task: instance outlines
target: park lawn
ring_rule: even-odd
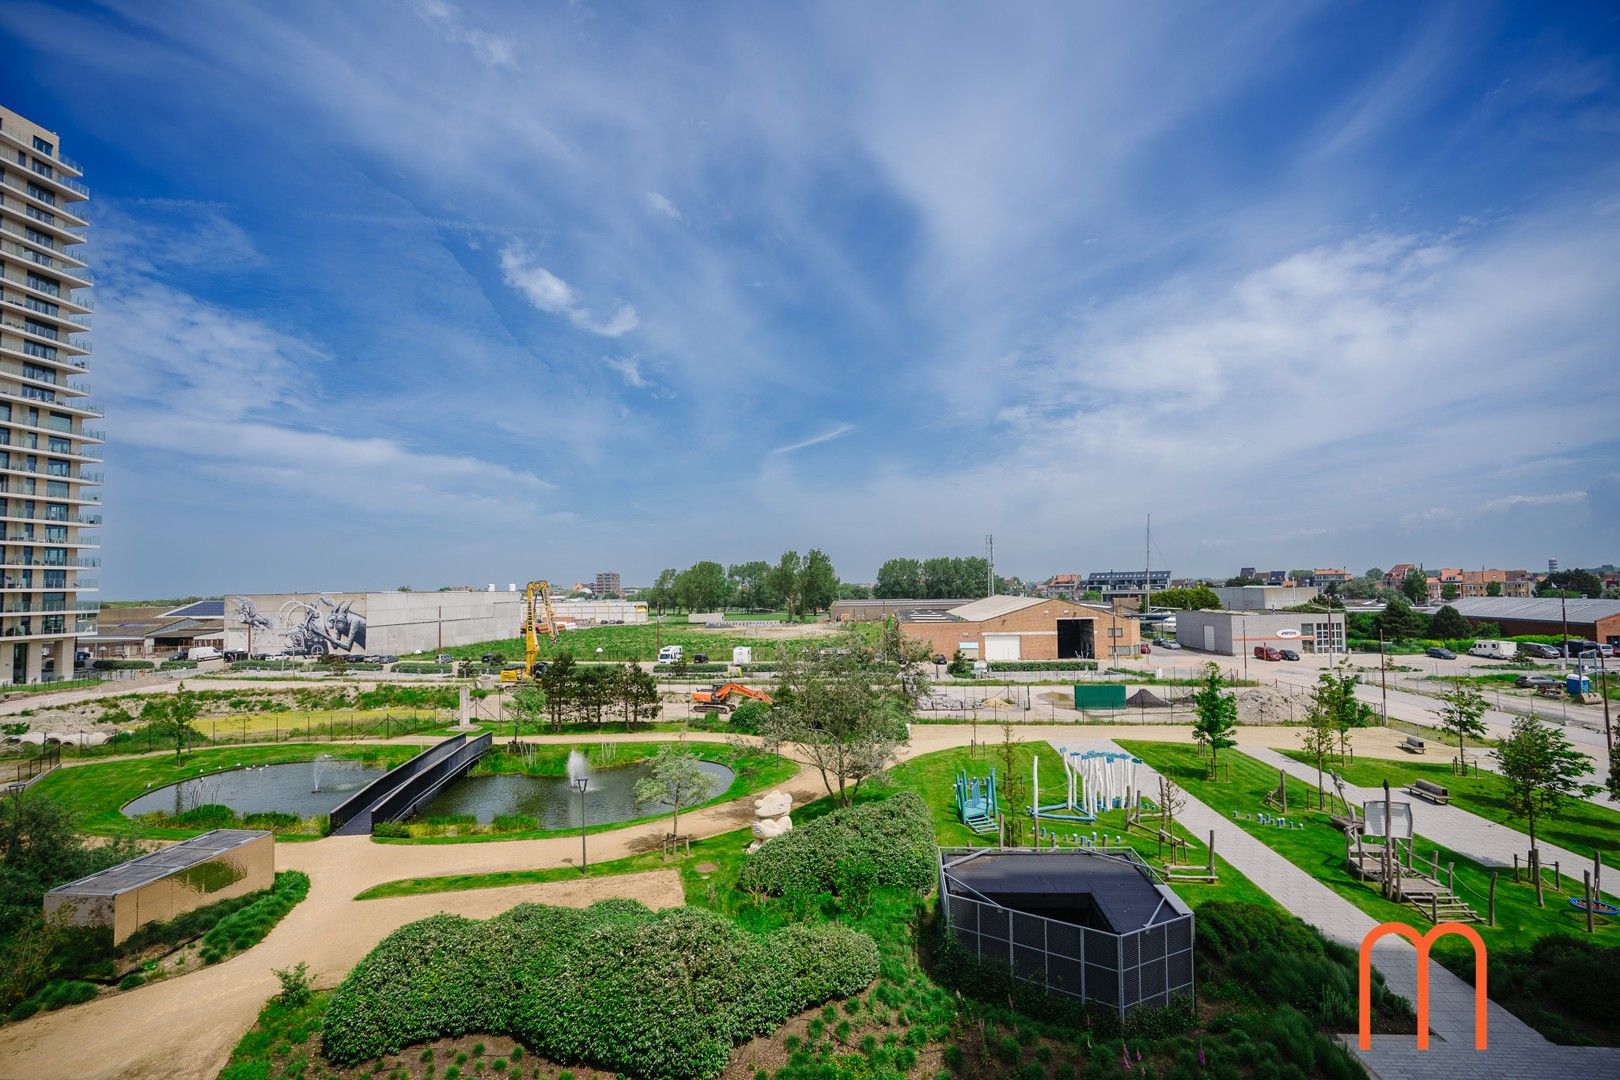
[[[1524,821],[1508,806],[1505,781],[1496,773],[1481,771],[1478,775],[1457,776],[1449,764],[1402,759],[1359,758],[1350,763],[1337,763],[1332,766],[1348,783],[1361,787],[1378,788],[1387,778],[1393,790],[1407,788],[1414,780],[1425,779],[1450,789],[1452,804],[1489,820],[1525,833]],[[1582,798],[1567,799],[1564,810],[1557,818],[1538,818],[1538,838],[1584,855],[1595,850],[1606,854],[1605,866],[1613,865],[1620,856],[1620,813]],[[1302,750],[1284,750],[1285,755],[1311,764]],[[1525,847],[1528,852],[1529,838],[1525,835]]]
[[[976,758],[968,748],[955,748],[920,756],[895,767],[881,783],[864,783],[854,801],[861,802],[884,798],[900,789],[917,791],[933,811],[936,840],[943,846],[984,846],[994,839],[976,835],[959,821],[954,808],[953,779],[962,768],[983,776],[993,767],[1001,771],[1000,756],[991,757],[993,748],[980,748]],[[723,910],[740,901],[734,884],[746,860],[744,850],[752,838],[747,828],[692,842],[691,854],[667,860],[654,851],[590,866],[591,875],[616,875],[675,868],[681,870],[686,901]],[[573,866],[540,869],[406,879],[377,885],[356,896],[362,900],[575,879],[580,872]],[[1218,885],[1176,883],[1171,888],[1192,907],[1213,899],[1277,906],[1273,900],[1217,855]],[[1054,776],[1061,776],[1061,763],[1055,750],[1046,742],[1018,743],[1014,748],[1015,770],[1027,771],[1036,752]],[[835,799],[824,797],[793,810],[794,823],[800,827],[835,808]],[[1152,863],[1158,846],[1150,836],[1130,835],[1127,841]],[[1098,825],[1123,835],[1123,812],[1116,811],[1104,816]],[[1189,860],[1199,864],[1206,848],[1178,826],[1176,831],[1194,844]],[[709,865],[716,868],[705,873],[696,868]]]
[[[205,830],[148,827],[125,816],[120,808],[149,790],[211,773],[230,770],[238,766],[308,761],[322,755],[396,765],[422,751],[418,746],[286,743],[277,745],[234,747],[187,751],[177,765],[172,751],[143,756],[60,768],[39,779],[29,790],[57,800],[76,815],[81,831],[103,835],[123,833],[152,838],[178,839],[196,835]]]
[[[1378,921],[1401,921],[1425,931],[1433,924],[1411,906],[1383,899],[1374,885],[1351,878],[1345,863],[1345,839],[1323,810],[1295,810],[1316,804],[1316,787],[1288,776],[1289,817],[1307,824],[1303,831],[1281,829],[1244,819],[1235,823]],[[1276,788],[1278,770],[1231,749],[1222,753],[1221,762],[1230,767],[1230,779],[1216,783],[1206,779],[1205,756],[1195,747],[1128,739],[1120,744],[1228,819],[1235,812],[1249,814],[1267,810],[1263,796]],[[1585,919],[1565,902],[1565,896],[1547,889],[1545,908],[1536,906],[1534,887],[1527,882],[1514,883],[1511,871],[1498,875],[1496,894],[1496,927],[1475,923],[1487,945],[1526,947],[1548,933],[1585,934]],[[1417,858],[1424,861],[1437,850],[1442,874],[1455,861],[1457,893],[1484,918],[1492,871],[1467,857],[1418,836],[1414,838]],[[1434,952],[1450,965],[1469,958],[1470,948],[1459,938],[1446,937],[1436,944]],[[1593,940],[1600,944],[1620,944],[1620,922],[1601,922]]]
[[[681,809],[683,815],[771,788],[794,777],[800,765],[782,756],[753,748],[700,740],[662,742],[575,744],[539,744],[534,775],[566,775],[566,759],[573,749],[585,753],[597,767],[607,768],[632,764],[655,755],[661,747],[682,745],[703,759],[725,765],[734,771],[734,780],[723,792],[708,800]],[[453,844],[535,839],[580,835],[581,829],[538,829],[461,835],[393,837],[373,836],[374,842],[392,844]],[[505,755],[497,746],[474,769],[473,775],[528,771],[521,757]],[[583,830],[587,834],[606,832],[664,818],[667,814],[655,814],[627,820],[592,825]]]

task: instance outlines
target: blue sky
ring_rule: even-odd
[[[1615,560],[1620,529],[1620,24],[1604,5],[722,5],[391,2],[45,4],[0,5],[0,99],[60,135],[92,185],[96,396],[108,404],[104,595],[118,597],[282,588],[427,587],[621,570],[631,582],[706,556],[729,562],[822,546],[848,580],[867,580],[887,555],[977,552],[993,531],[1001,569],[1026,575],[1141,564],[1143,517],[1154,516],[1155,565],[1224,576],[1242,565],[1573,565]]]

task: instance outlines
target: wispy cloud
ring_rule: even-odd
[[[854,430],[854,425],[847,423],[841,423],[827,431],[801,441],[782,446],[778,446],[769,452],[773,455],[779,455],[788,454],[837,439],[849,433]]]
[[[447,39],[467,46],[482,63],[494,67],[510,67],[516,62],[516,49],[511,39],[469,25],[460,9],[444,0],[415,0],[414,6],[420,17],[432,26]]]
[[[681,211],[667,196],[655,191],[649,191],[646,196],[649,204],[653,210],[675,221],[680,222],[684,221],[684,217]]]
[[[625,357],[603,356],[603,364],[618,374],[627,386],[637,389],[647,388],[652,385],[642,372],[637,357]]]
[[[1587,491],[1566,491],[1564,492],[1533,494],[1516,494],[1504,496],[1487,501],[1480,506],[1480,512],[1485,513],[1528,507],[1550,506],[1582,502],[1587,498]]]
[[[566,317],[575,327],[604,337],[617,338],[635,329],[640,323],[633,305],[619,303],[605,319],[599,319],[583,306],[576,291],[564,281],[534,260],[524,245],[518,242],[506,244],[500,254],[500,265],[505,282],[524,295],[532,305],[541,311]]]

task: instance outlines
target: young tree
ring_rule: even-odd
[[[1210,774],[1212,779],[1217,777],[1218,754],[1220,750],[1235,746],[1234,730],[1237,722],[1238,708],[1235,695],[1223,691],[1224,682],[1219,666],[1212,662],[1207,665],[1201,686],[1192,696],[1197,716],[1193,728],[1194,738],[1201,747],[1208,747],[1210,752]]]
[[[1573,748],[1562,731],[1531,716],[1515,718],[1510,736],[1500,742],[1493,755],[1505,784],[1510,807],[1526,820],[1530,840],[1538,905],[1544,906],[1536,841],[1537,818],[1555,818],[1561,813],[1566,799],[1573,796],[1585,797],[1598,793],[1598,786],[1582,782],[1581,777],[1591,765],[1591,758]]]
[[[1313,707],[1322,709],[1327,715],[1338,740],[1340,758],[1347,756],[1349,731],[1371,725],[1374,721],[1374,712],[1370,706],[1360,701],[1356,695],[1356,689],[1360,682],[1360,674],[1349,674],[1347,662],[1341,662],[1337,673],[1326,670],[1319,675],[1317,687],[1313,690],[1312,699]]]
[[[1442,600],[1449,602],[1458,598],[1460,594],[1460,587],[1454,583],[1446,583],[1441,586],[1441,596]]]
[[[663,803],[672,806],[672,837],[679,838],[678,819],[682,808],[703,800],[709,793],[709,777],[702,771],[698,757],[679,747],[665,745],[654,758],[648,774],[635,783],[635,794],[638,804]]]
[[[1439,609],[1430,620],[1428,631],[1429,636],[1436,639],[1445,640],[1467,638],[1474,635],[1474,629],[1455,608],[1448,604]]]
[[[778,678],[774,704],[761,729],[767,747],[773,750],[789,745],[820,773],[827,791],[845,805],[850,805],[862,781],[885,770],[908,739],[908,723],[913,700],[904,687],[916,684],[917,672],[877,659],[853,627],[837,638],[787,645],[777,651]]]
[[[838,597],[838,580],[836,572],[828,556],[819,549],[811,549],[806,555],[799,579],[799,593],[803,607],[813,614],[828,609]]]
[[[544,695],[545,705],[550,717],[551,730],[556,731],[561,730],[565,717],[574,709],[577,692],[578,675],[577,666],[571,653],[564,652],[551,661],[538,681]]]
[[[602,665],[581,665],[576,669],[574,703],[581,721],[598,725],[602,724],[605,711],[617,697],[614,685],[616,670]]]
[[[675,603],[675,586],[678,575],[674,568],[666,568],[659,573],[654,583],[644,591],[644,598],[657,614],[661,615]]]
[[[1486,590],[1487,597],[1501,597],[1503,589],[1503,583],[1499,581],[1492,581],[1487,583]]]
[[[526,725],[536,732],[546,717],[547,699],[540,685],[533,682],[523,682],[518,685],[507,699],[504,709],[505,714],[513,724],[512,744],[517,744],[522,726]]]
[[[1332,692],[1320,684],[1312,696],[1312,701],[1305,715],[1305,724],[1301,732],[1302,747],[1313,760],[1317,771],[1318,808],[1322,809],[1325,805],[1323,778],[1325,759],[1333,752],[1338,732],[1331,700]],[[1324,678],[1331,677],[1324,673]]]
[[[1456,738],[1458,746],[1457,765],[1466,769],[1465,739],[1482,739],[1487,730],[1482,718],[1487,709],[1487,701],[1473,686],[1459,684],[1451,692],[1441,695],[1442,707],[1432,711],[1441,729]]]
[[[792,550],[783,553],[777,564],[771,571],[767,579],[770,587],[780,598],[790,621],[803,612],[802,588],[804,561],[798,553]]]
[[[177,765],[187,744],[203,737],[192,725],[200,710],[193,694],[185,689],[182,681],[173,695],[156,695],[143,704],[140,717],[157,739],[174,744]]]

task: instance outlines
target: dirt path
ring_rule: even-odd
[[[657,908],[683,903],[679,873],[672,871],[368,901],[354,901],[356,894],[374,885],[403,878],[576,865],[579,837],[447,844],[382,844],[361,835],[277,846],[278,868],[303,870],[313,879],[310,895],[259,945],[221,965],[0,1028],[0,1079],[55,1077],[213,1078],[277,984],[272,971],[307,960],[322,987],[334,985],[378,940],[402,924],[443,910],[482,919],[526,900],[581,906],[607,897],[630,896]],[[1022,741],[1053,740],[1072,747],[1119,738],[1187,742],[1186,728],[1161,725],[1091,726],[1020,724],[1016,733]],[[590,861],[607,861],[656,849],[668,826],[661,820],[588,837]],[[753,820],[751,796],[683,815],[683,832],[708,837],[744,826]],[[969,743],[975,732],[970,725],[915,725],[906,758]],[[1238,746],[1296,749],[1299,735],[1292,728],[1238,728]],[[1353,742],[1358,752],[1395,756],[1400,735],[1380,728],[1355,732]],[[803,768],[779,789],[791,792],[795,807],[826,794],[818,772]],[[595,736],[546,736],[548,742],[669,740],[670,733]],[[976,731],[981,741],[999,741],[1000,729],[982,723]]]

